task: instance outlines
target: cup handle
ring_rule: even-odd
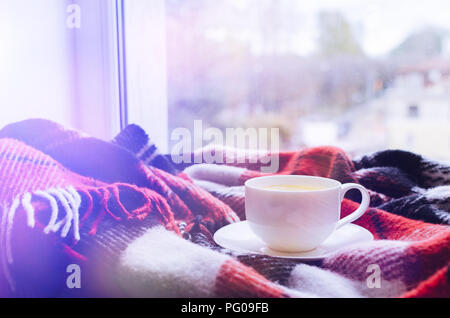
[[[366,211],[369,205],[370,201],[370,197],[368,191],[362,185],[354,183],[347,183],[342,185],[341,190],[341,201],[343,200],[345,193],[351,189],[355,189],[359,190],[362,196],[362,199],[359,207],[352,213],[343,218],[338,221],[336,229],[340,228],[344,225],[354,221],[361,217]]]

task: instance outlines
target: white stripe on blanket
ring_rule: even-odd
[[[184,171],[190,178],[200,180],[213,182],[219,184],[223,186],[235,186],[242,185],[242,182],[240,182],[240,178],[245,170],[244,168],[211,164],[199,164],[188,167]]]
[[[121,286],[129,296],[140,297],[210,297],[214,296],[215,283],[217,274],[221,265],[230,257],[197,245],[181,238],[159,226],[150,229],[143,235],[130,244],[121,256],[121,260],[118,270],[118,279]]]
[[[294,268],[288,281],[287,287],[301,291],[309,297],[351,298],[373,297],[394,297],[400,295],[406,290],[402,281],[398,279],[392,280],[383,279],[381,274],[379,286],[372,284],[368,284],[366,279],[362,280],[353,280],[337,273],[314,266],[304,264],[300,264]],[[370,276],[373,272],[366,272],[367,280],[371,280]]]
[[[161,226],[157,226],[150,229],[128,246],[121,256],[114,281],[118,282],[126,297],[217,297],[216,280],[220,269],[224,262],[231,259],[231,257],[195,244],[183,239],[168,231]],[[290,297],[308,297],[312,295],[280,286]]]
[[[121,256],[115,279],[127,296],[136,297],[212,297],[217,296],[215,288],[217,275],[222,265],[231,257],[190,242],[177,236],[161,226],[157,226],[150,229],[128,246]],[[377,241],[362,245],[357,244],[324,260],[324,269],[304,264],[297,265],[292,271],[284,289],[286,294],[292,297],[389,297],[399,295],[406,291],[403,273],[398,267],[406,264],[398,264],[393,256],[398,254],[398,249],[406,249],[409,244],[405,242],[384,242]],[[380,288],[368,286],[367,280],[372,272],[367,272],[368,266],[373,264],[374,260],[378,260],[375,264],[380,265]],[[346,257],[340,258],[344,252]]]

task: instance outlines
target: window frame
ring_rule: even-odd
[[[160,152],[168,152],[169,139],[168,122],[167,63],[165,28],[165,0],[139,1],[115,0],[116,4],[117,41],[118,62],[119,108],[121,128],[131,123],[137,124],[144,128],[153,142],[158,146]],[[142,38],[143,33],[146,37]]]
[[[96,137],[108,140],[114,137],[121,130],[121,93],[119,85],[120,81],[120,76],[118,59],[117,12],[116,0],[77,0],[68,2],[80,6],[81,20],[80,28],[73,29],[72,38],[74,48],[73,52],[74,102],[76,121],[76,127]]]

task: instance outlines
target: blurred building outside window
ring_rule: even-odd
[[[0,3],[0,34],[4,48],[0,54],[4,62],[0,66],[0,101],[5,108],[0,119],[0,125],[31,117],[45,117],[79,129],[101,138],[110,139],[119,129],[120,88],[119,79],[125,82],[128,123],[140,123],[163,152],[170,151],[170,135],[174,129],[182,127],[192,129],[195,120],[202,120],[203,128],[280,128],[281,149],[295,149],[326,144],[341,147],[354,156],[390,147],[410,150],[438,160],[450,160],[450,20],[447,15],[450,3],[436,0],[421,1],[417,0],[336,0],[297,1],[293,0],[231,0],[223,1],[193,0],[76,0],[72,1],[44,0],[38,5],[32,0],[5,0]],[[66,28],[67,6],[75,4],[81,8],[81,28]],[[118,45],[122,45],[126,53],[125,74],[118,74]],[[124,43],[117,43],[117,17],[122,13],[125,38]],[[119,2],[124,10],[117,10]]]
[[[441,1],[359,1],[350,0],[332,1],[250,0],[213,2],[198,0],[167,0],[165,4],[167,51],[167,83],[169,132],[178,127],[192,128],[194,119],[202,119],[205,125],[222,128],[231,127],[279,127],[283,150],[327,144],[338,146],[355,155],[388,148],[398,148],[414,151],[435,159],[450,160],[450,21],[444,15],[446,3]]]

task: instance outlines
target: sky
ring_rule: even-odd
[[[323,10],[339,10],[354,27],[365,51],[370,56],[379,56],[388,52],[399,44],[408,34],[425,26],[434,26],[450,29],[450,0],[444,0],[317,0],[285,0],[294,9],[302,24],[295,32],[296,41],[290,49],[300,54],[308,54],[314,51],[317,40],[317,13]],[[244,9],[251,9],[256,3],[251,0],[234,0],[237,5]]]

